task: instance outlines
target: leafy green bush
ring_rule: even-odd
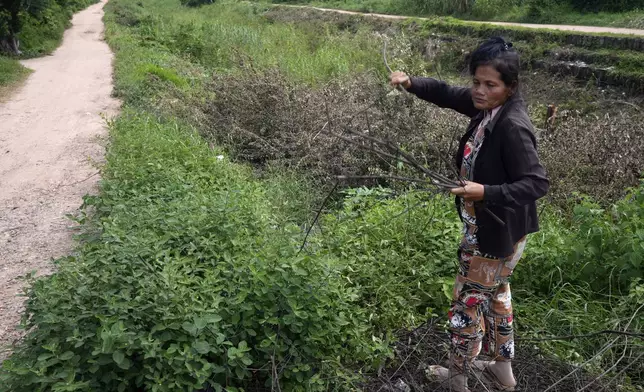
[[[9,12],[0,6],[0,40],[12,34],[17,34],[20,42],[20,49],[26,57],[32,57],[51,52],[58,46],[65,30],[69,25],[73,13],[96,2],[96,0],[45,0],[47,1],[24,2],[20,7],[21,11],[17,22],[12,20]],[[13,28],[8,27],[13,23]]]
[[[421,193],[409,193],[399,197],[392,197],[391,191],[363,188],[347,190],[342,209],[337,214],[331,215],[325,219],[323,241],[320,245],[329,253],[342,259],[344,264],[344,275],[349,283],[358,290],[359,305],[369,312],[369,316],[383,332],[403,327],[412,327],[437,314],[442,314],[451,301],[453,281],[455,273],[456,248],[461,227],[451,200],[442,196],[434,196]]]
[[[586,11],[597,12],[601,11],[616,12],[622,12],[637,9],[644,10],[644,0],[573,0],[569,0],[570,4],[576,9],[582,11]]]
[[[270,383],[279,373],[279,383],[288,390],[326,390],[326,386],[342,384],[344,378],[352,375],[342,368],[364,362],[376,364],[388,350],[372,336],[366,311],[358,306],[356,289],[349,287],[341,276],[342,266],[333,256],[297,254],[302,232],[297,227],[281,221],[261,182],[253,180],[248,169],[222,160],[194,134],[174,123],[161,124],[127,114],[112,125],[112,141],[99,197],[86,197],[85,212],[79,219],[89,230],[83,234],[84,244],[75,255],[59,260],[57,274],[36,280],[29,294],[25,322],[29,332],[21,348],[4,364],[0,379],[11,391],[80,390],[120,391],[142,389],[154,391],[193,390],[207,387],[231,390],[251,382]]]
[[[631,285],[642,277],[642,266],[644,258],[644,182],[639,187],[633,188],[628,195],[611,206],[603,207],[588,197],[579,197],[571,220],[552,209],[543,214],[541,220],[541,231],[530,238],[525,258],[514,278],[517,282],[533,292],[542,295],[548,295],[554,287],[566,284],[590,288],[593,292],[603,295],[626,293]]]
[[[483,18],[494,18],[499,15],[507,13],[512,9],[521,6],[524,0],[476,0],[472,10],[472,14],[478,17]]]
[[[197,7],[203,5],[211,4],[214,3],[214,0],[181,0],[181,4],[185,6],[193,7]]]
[[[639,187],[632,189],[626,197],[609,208],[605,208],[585,197],[580,204],[575,207],[575,219],[574,224],[579,233],[574,244],[573,262],[581,268],[582,278],[590,283],[594,290],[599,290],[606,287],[607,279],[612,283],[614,289],[626,291],[633,280],[641,278],[644,267],[644,180]]]

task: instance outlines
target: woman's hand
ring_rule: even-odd
[[[465,181],[465,186],[457,188],[451,189],[451,193],[462,198],[467,201],[480,201],[484,199],[484,185],[475,182]]]
[[[398,71],[394,72],[390,75],[390,84],[395,87],[399,86],[400,85],[406,89],[409,89],[411,86],[411,80],[409,76],[403,72]]]

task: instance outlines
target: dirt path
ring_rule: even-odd
[[[468,21],[468,23],[493,24],[494,25],[519,27],[539,29],[548,29],[577,32],[590,33],[604,33],[628,35],[644,36],[644,30],[639,29],[617,28],[590,26],[558,25],[531,24],[499,22],[490,22]],[[282,6],[317,9],[321,11],[341,13],[341,14],[360,15],[370,16],[389,19],[402,19],[413,18],[427,20],[427,18],[410,17],[406,16],[391,15],[371,13],[364,13],[358,12],[324,8],[306,6],[286,5],[279,5]]]
[[[23,87],[13,95],[10,101],[0,106],[0,361],[6,354],[7,344],[13,343],[21,334],[15,329],[19,322],[23,299],[17,296],[24,286],[20,276],[35,270],[40,274],[51,271],[51,259],[68,254],[73,246],[70,222],[64,216],[75,211],[82,202],[82,196],[93,190],[98,179],[97,170],[90,162],[101,162],[103,154],[101,139],[106,133],[101,114],[114,115],[118,108],[118,102],[110,96],[112,89],[112,53],[103,39],[102,9],[106,0],[74,15],[73,27],[66,31],[62,45],[53,55],[22,62],[25,66],[34,70]]]

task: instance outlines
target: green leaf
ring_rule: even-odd
[[[210,350],[210,346],[208,342],[206,341],[197,341],[193,346],[198,353],[203,354],[207,354]]]
[[[182,324],[182,328],[191,335],[193,335],[193,336],[197,334],[197,328],[193,323],[189,322],[185,322]]]
[[[123,352],[119,351],[115,351],[112,355],[112,358],[116,364],[120,366],[124,361],[125,360],[125,356]]]
[[[131,366],[131,361],[127,358],[125,358],[119,365],[118,363],[118,367],[124,370],[128,370]]]
[[[247,342],[243,340],[239,343],[238,348],[239,350],[243,352],[249,351],[250,350],[247,345]]]
[[[198,317],[194,319],[194,324],[197,329],[200,330],[204,328],[208,325],[208,320],[204,318]]]
[[[64,353],[59,357],[61,359],[59,360],[66,361],[70,359],[73,358],[74,354],[72,351],[68,351]]]
[[[232,323],[236,325],[237,324],[240,322],[240,315],[239,313],[235,313],[232,317],[232,320],[231,318]]]
[[[40,362],[44,361],[52,357],[54,355],[50,353],[45,353],[38,356],[37,361]]]
[[[222,319],[222,317],[220,315],[216,314],[211,314],[204,317],[208,320],[208,323],[213,323],[213,324],[221,321]]]

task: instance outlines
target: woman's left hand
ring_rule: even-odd
[[[467,201],[480,201],[484,199],[484,185],[475,182],[465,181],[465,186],[457,188],[451,189],[451,193],[461,197]]]

